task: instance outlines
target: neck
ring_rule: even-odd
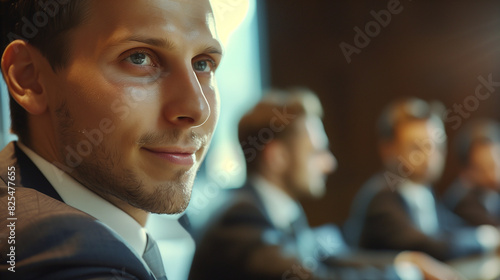
[[[100,196],[111,203],[115,206],[123,211],[133,218],[135,220],[143,227],[146,225],[149,216],[149,212],[139,208],[137,208],[122,200],[114,196],[110,195],[105,195],[98,193],[96,193]]]
[[[29,121],[29,133],[30,139],[22,139],[22,143],[50,163],[56,162],[60,165],[66,166],[62,156],[60,154],[61,150],[57,149],[58,146],[54,135],[54,131],[55,131],[51,125],[47,125],[48,121],[48,117],[44,115],[39,117],[42,119],[35,121],[31,119]],[[31,141],[32,138],[35,141]]]
[[[264,173],[257,174],[279,189],[289,196],[291,198],[295,200],[296,199],[292,193],[287,186],[287,185],[285,181],[281,176],[277,176],[276,174],[268,173],[262,172]]]

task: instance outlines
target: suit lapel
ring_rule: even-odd
[[[312,256],[311,251],[315,248],[314,237],[312,236],[312,232],[308,224],[307,218],[303,209],[299,204],[299,217],[294,221],[292,223],[288,229],[277,228],[272,221],[260,196],[257,192],[255,188],[251,183],[247,183],[240,191],[242,191],[244,196],[253,200],[255,204],[263,214],[267,220],[269,224],[282,234],[284,243],[282,245],[285,250],[297,256],[301,259],[304,259],[309,256]]]
[[[31,188],[62,202],[63,200],[36,166],[22,150],[17,146],[16,142],[10,142],[0,153],[0,177],[4,182],[8,182],[8,167],[15,166],[15,187],[21,187]]]
[[[240,192],[243,197],[251,199],[255,204],[257,207],[263,214],[266,218],[269,223],[274,226],[274,225],[267,211],[261,198],[258,194],[254,186],[249,182],[242,187],[242,188],[237,191]]]

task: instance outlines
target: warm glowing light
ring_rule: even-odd
[[[232,33],[242,22],[245,18],[248,12],[249,8],[249,0],[210,0],[214,13],[217,31],[219,38],[223,44],[223,45],[227,45],[227,41]]]

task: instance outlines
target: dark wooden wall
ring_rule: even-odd
[[[331,147],[339,162],[338,171],[329,178],[327,195],[319,201],[303,201],[312,226],[327,222],[342,223],[346,219],[353,196],[364,181],[381,167],[377,153],[374,126],[377,117],[384,105],[399,96],[416,96],[427,100],[438,99],[451,111],[447,125],[449,140],[453,139],[459,124],[453,107],[468,102],[460,119],[464,121],[476,117],[500,118],[500,86],[486,98],[475,103],[474,96],[479,76],[487,77],[492,74],[492,81],[500,81],[500,1],[424,1],[420,0],[382,1],[365,0],[351,1],[338,1],[258,0],[259,8],[262,13],[266,42],[269,85],[280,87],[296,85],[308,86],[318,93],[326,109],[325,126],[331,141]],[[398,4],[399,14],[392,14],[390,22],[371,38],[369,44],[351,57],[352,61],[348,63],[339,46],[341,41],[354,46],[355,26],[363,30],[366,24],[374,20],[371,11],[387,10],[389,5]],[[437,185],[438,191],[443,190],[458,170],[451,155],[443,177]]]

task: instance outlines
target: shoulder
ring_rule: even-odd
[[[388,171],[384,171],[376,174],[366,181],[359,191],[357,195],[358,200],[362,200],[362,205],[369,205],[375,201],[384,200],[382,201],[391,200],[398,200],[400,196],[397,190],[401,182],[402,178]]]
[[[446,190],[442,197],[443,202],[449,209],[454,210],[458,205],[462,201],[468,197],[472,194],[473,195],[475,195],[471,193],[471,188],[464,185],[464,184],[461,180],[457,178]]]
[[[244,188],[234,191],[230,195],[230,202],[220,212],[219,219],[219,223],[235,226],[238,225],[250,225],[254,226],[259,224],[262,225],[270,225],[268,218],[262,203],[256,195],[249,189]]]
[[[395,181],[393,176],[391,174],[393,173],[387,172],[383,172],[377,173],[368,179],[361,187],[357,194],[357,198],[366,201],[370,200],[376,195],[382,192],[389,190],[395,190],[399,183]]]
[[[6,233],[3,228],[0,233],[13,236],[9,244],[0,245],[2,252],[13,248],[15,252],[15,264],[16,276],[25,279],[72,279],[82,275],[107,276],[112,277],[126,273],[133,275],[144,275],[146,280],[149,274],[139,258],[122,239],[106,226],[91,216],[43,194],[33,189],[18,187],[13,194],[15,201],[14,219],[11,228],[7,228]],[[0,207],[8,208],[6,196],[10,195],[4,186],[0,186]],[[7,270],[2,267],[6,266],[6,254],[2,254],[1,272]],[[9,216],[8,212],[1,211],[1,219],[5,221]],[[68,267],[63,270],[59,270],[63,267]]]
[[[252,240],[260,238],[263,231],[274,230],[274,227],[257,196],[250,190],[246,188],[241,189],[233,190],[229,192],[226,198],[224,206],[213,213],[205,228],[202,240],[206,243],[207,240],[219,240],[224,243],[228,243],[232,240],[237,240],[242,243],[242,239],[247,239]]]
[[[368,212],[376,212],[380,211],[392,213],[396,209],[406,210],[406,204],[403,198],[398,190],[398,185],[391,187],[385,182],[382,181],[383,177],[379,181],[380,185],[372,185],[371,192],[366,194],[366,196],[371,198],[366,200],[366,204],[368,208]]]
[[[286,240],[286,234],[273,226],[258,199],[250,190],[244,188],[231,192],[227,202],[210,224],[197,246],[190,273],[190,279],[277,279],[296,262],[289,259],[283,255],[282,246]],[[271,255],[272,262],[268,261]]]

